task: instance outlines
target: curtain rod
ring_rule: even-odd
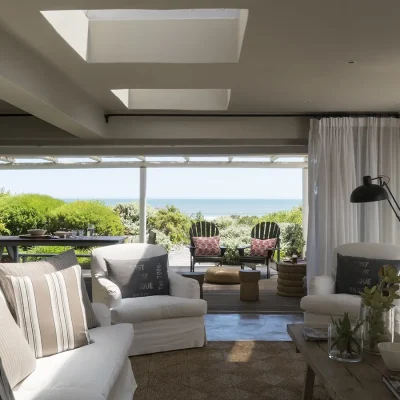
[[[130,113],[118,113],[105,114],[106,123],[110,117],[187,117],[214,118],[218,117],[229,118],[235,117],[237,118],[244,117],[242,118],[249,117],[253,118],[262,117],[303,117],[319,119],[324,118],[357,117],[378,117],[383,118],[385,117],[400,118],[400,113],[396,112],[381,113],[371,112],[354,113],[336,112],[331,113],[294,113],[290,114],[286,113],[279,114],[255,113],[236,114],[230,113],[223,114],[187,113],[174,113],[170,114],[156,113],[138,113],[134,114]]]

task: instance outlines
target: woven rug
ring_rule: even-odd
[[[277,276],[273,275],[270,279],[261,279],[259,282],[259,292],[260,300],[256,302],[246,302],[240,301],[240,285],[223,285],[206,283],[203,285],[204,297],[208,304],[208,313],[267,313],[301,313],[300,302],[301,299],[297,297],[285,297],[277,295]]]
[[[209,342],[205,348],[184,350],[133,357],[131,359],[133,370],[138,386],[134,398],[136,400],[256,400],[301,400],[305,370],[306,366],[301,355],[296,353],[294,346],[291,342],[269,342],[241,341],[239,342]],[[314,392],[314,400],[329,400],[330,398],[320,382],[316,381]]]

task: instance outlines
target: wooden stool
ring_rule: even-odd
[[[194,279],[198,281],[200,286],[200,299],[203,299],[203,290],[204,276],[205,274],[201,272],[186,272],[182,273],[182,275],[183,277],[190,278]]]
[[[260,271],[254,270],[240,270],[239,273],[240,283],[240,301],[259,301],[259,287],[258,282],[260,279],[261,274]]]

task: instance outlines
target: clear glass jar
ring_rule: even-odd
[[[344,334],[340,333],[337,327],[334,323],[330,323],[328,329],[328,354],[330,359],[345,362],[358,362],[362,360],[361,328],[362,327],[357,327],[357,320],[355,323],[351,325],[351,331],[349,331]]]
[[[379,355],[380,353],[378,346],[379,343],[384,342],[394,342],[394,328],[395,308],[393,308],[388,311],[379,310],[362,304],[360,318],[363,322],[362,331],[362,343],[363,351],[370,353]]]

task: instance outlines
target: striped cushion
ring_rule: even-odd
[[[3,370],[0,373],[1,374],[0,381],[5,381],[4,376],[6,373],[11,389],[33,372],[36,366],[36,361],[35,356],[23,334],[23,333],[15,321],[10,312],[4,299],[0,293],[0,358]],[[3,399],[1,392],[1,382],[0,385],[0,399]]]
[[[0,285],[7,298],[11,298],[12,289],[9,284],[10,283],[3,278],[7,275],[18,277],[27,276],[31,278],[39,277],[44,274],[48,274],[57,271],[59,271],[79,264],[73,249],[72,249],[56,256],[50,257],[43,261],[22,263],[0,263]],[[87,323],[89,329],[100,326],[96,318],[83,281],[81,285],[83,301],[85,309]],[[11,305],[10,310],[16,319],[15,309]]]
[[[13,400],[15,399],[9,382],[3,367],[1,359],[0,360],[0,399],[3,400]]]
[[[72,267],[35,278],[23,277],[6,276],[12,287],[13,295],[9,302],[15,306],[17,321],[35,354],[36,358],[52,355],[83,346],[89,344],[88,332],[81,291],[81,267],[77,265]]]

